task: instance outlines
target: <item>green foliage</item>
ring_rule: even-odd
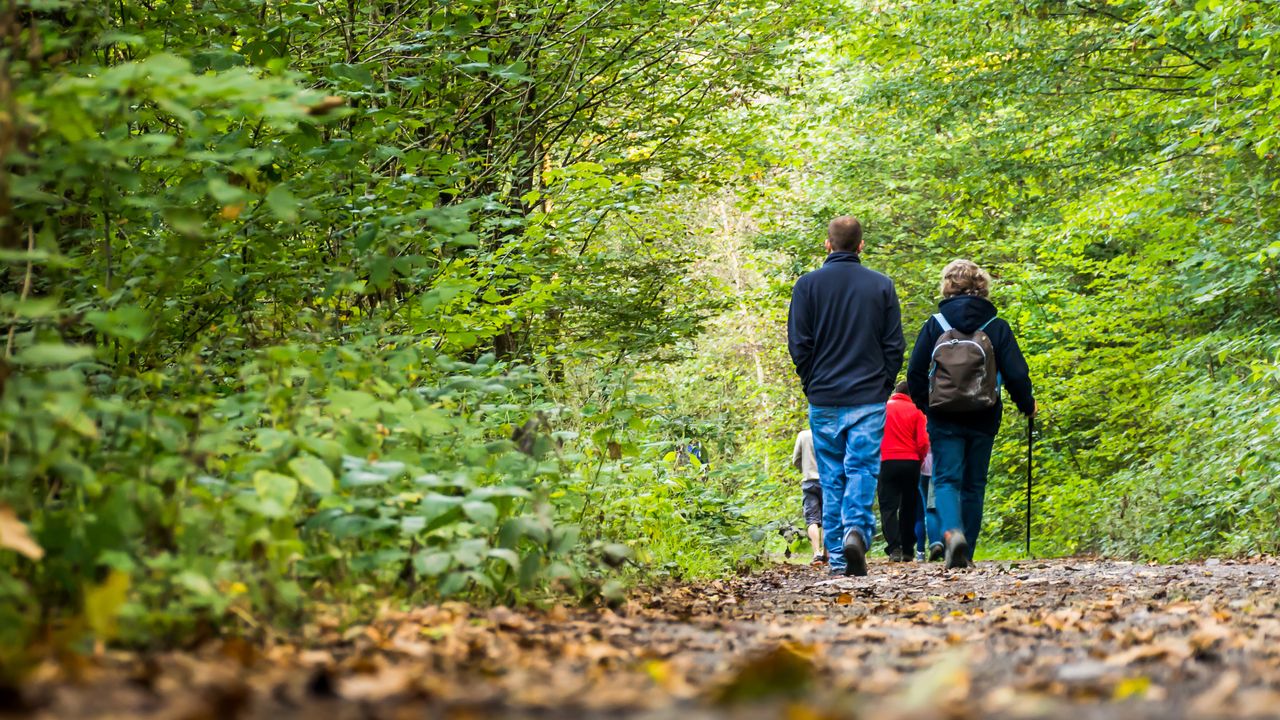
[[[41,561],[0,548],[0,647],[18,647],[52,629],[58,644],[77,646],[92,637],[130,642],[254,631],[298,621],[319,601],[363,612],[376,600],[530,602],[555,594],[615,603],[634,561],[635,524],[583,527],[586,509],[621,487],[596,482],[628,472],[649,427],[626,388],[640,368],[658,367],[720,307],[713,288],[691,269],[698,245],[685,201],[738,177],[739,136],[722,121],[726,110],[769,88],[771,63],[791,52],[785,40],[825,9],[816,6],[779,15],[770,1],[708,7],[665,3],[265,3],[233,0],[219,3],[18,3],[1,11],[0,91],[0,308],[7,324],[0,373],[1,501],[46,551]],[[724,489],[708,495],[698,520],[739,501]],[[706,528],[705,544],[742,532],[739,522]],[[692,485],[666,501],[671,508],[701,496]],[[636,480],[666,488],[664,470]]]
[[[1214,553],[1275,552],[1279,546],[1273,480],[1280,465],[1267,446],[1275,427],[1278,289],[1276,192],[1280,176],[1272,144],[1280,128],[1274,118],[1276,8],[1256,1],[1067,3],[986,0],[973,3],[855,3],[851,35],[812,43],[812,55],[788,70],[807,87],[776,107],[776,143],[796,149],[796,169],[748,196],[762,225],[754,251],[773,260],[772,295],[759,308],[775,317],[793,278],[816,263],[822,225],[835,213],[854,212],[868,228],[867,262],[897,280],[909,337],[933,310],[938,272],[953,257],[970,257],[992,271],[998,282],[993,299],[1013,325],[1029,358],[1044,414],[1037,454],[1036,529],[1037,553],[1103,552],[1174,560]],[[996,544],[1019,541],[1025,517],[1025,425],[1007,417],[992,469],[987,530]],[[794,433],[799,416],[773,419],[760,436]],[[781,357],[769,382],[789,385]]]

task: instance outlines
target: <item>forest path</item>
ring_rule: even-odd
[[[867,578],[833,578],[811,567],[779,566],[749,577],[640,593],[618,610],[482,611],[457,603],[386,615],[370,627],[318,630],[309,650],[281,642],[263,650],[239,642],[215,643],[192,653],[108,655],[83,671],[78,684],[38,676],[25,691],[37,717],[310,718],[642,717],[647,718],[903,718],[950,717],[1158,718],[1280,715],[1280,566],[1274,559],[1179,565],[1149,565],[1084,558],[1039,562],[984,562],[972,571],[949,572],[934,564],[873,562]]]

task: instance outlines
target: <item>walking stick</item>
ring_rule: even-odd
[[[1028,558],[1032,557],[1031,546],[1032,504],[1033,472],[1033,445],[1034,417],[1028,417],[1027,432],[1027,502],[1026,525],[1026,554]]]

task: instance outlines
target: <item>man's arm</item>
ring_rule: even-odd
[[[811,310],[807,302],[807,294],[803,277],[793,287],[788,317],[788,348],[797,374],[800,378],[803,385],[807,387],[811,374],[814,346],[813,320]]]
[[[928,407],[929,373],[931,362],[932,351],[937,338],[932,331],[935,323],[931,317],[922,327],[915,342],[908,364],[907,377],[909,392],[913,401],[921,411],[926,412]]]
[[[801,435],[797,434],[794,445],[792,457],[792,465],[798,470],[802,470],[802,450]]]
[[[898,374],[902,367],[905,348],[905,342],[902,329],[900,305],[893,282],[889,280],[886,302],[886,314],[881,339],[881,347],[884,359],[885,379],[888,390],[892,390],[897,381]]]

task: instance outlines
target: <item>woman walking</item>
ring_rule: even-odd
[[[1001,385],[1005,386],[1019,411],[1032,417],[1036,410],[1028,368],[1009,324],[997,316],[996,307],[988,300],[991,277],[971,260],[954,260],[942,272],[940,310],[922,326],[909,361],[907,377],[911,398],[927,416],[928,435],[933,453],[935,502],[943,532],[946,568],[969,567],[981,529],[985,489],[994,440],[1002,419]]]

